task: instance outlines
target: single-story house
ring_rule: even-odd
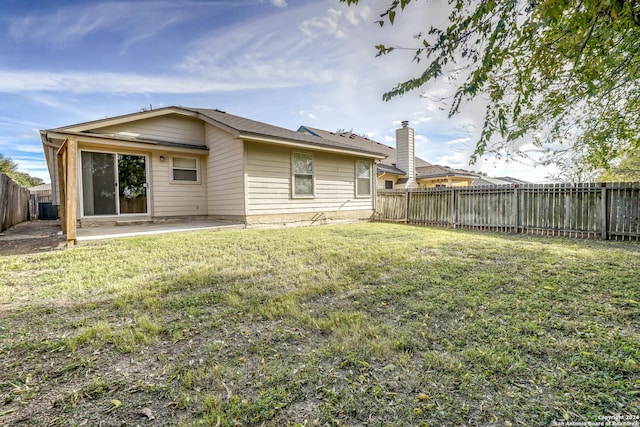
[[[415,130],[408,126],[408,121],[402,121],[402,127],[396,130],[396,148],[374,141],[366,137],[350,132],[333,132],[302,125],[297,131],[328,140],[344,143],[354,147],[378,150],[387,156],[376,164],[377,180],[377,189],[408,188],[413,187],[426,188],[442,186],[471,186],[473,181],[481,175],[445,166],[435,165],[428,162],[415,155]]]
[[[428,166],[424,166],[416,168],[416,176],[419,183],[422,185],[419,186],[425,188],[442,187],[459,187],[470,186],[479,175],[475,173],[453,168],[446,166],[432,164]]]
[[[131,221],[151,221],[197,217],[235,221],[249,225],[299,223],[306,224],[370,219],[375,207],[374,163],[386,157],[385,151],[374,146],[360,147],[290,130],[211,109],[177,107],[173,106],[40,131],[43,146],[52,184],[52,202],[59,207],[62,226],[69,244],[74,244],[76,227]]]

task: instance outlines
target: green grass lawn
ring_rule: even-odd
[[[608,416],[635,417],[640,411],[640,245],[477,233],[384,224],[361,224],[305,228],[183,233],[108,241],[57,252],[0,258],[0,425],[146,425],[223,426],[249,425],[332,426],[549,425],[554,421],[599,421]]]

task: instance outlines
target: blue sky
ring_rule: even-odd
[[[375,59],[377,44],[410,47],[417,41],[412,36],[432,24],[446,23],[446,0],[420,0],[396,18],[395,25],[381,28],[374,23],[390,2],[386,0],[362,0],[357,7],[348,7],[337,0],[105,1],[3,0],[0,10],[0,153],[10,156],[24,171],[49,181],[37,130],[50,128],[134,112],[148,107],[158,108],[173,105],[221,109],[227,112],[295,130],[300,124],[329,130],[348,129],[393,146],[395,131],[402,120],[408,120],[416,130],[416,154],[429,162],[485,172],[492,176],[509,175],[540,183],[550,171],[517,163],[483,159],[477,165],[467,165],[483,112],[471,105],[462,114],[447,120],[446,109],[415,92],[384,103],[381,94],[403,80],[420,74],[422,64],[412,63],[412,50],[399,51]],[[422,89],[435,97],[451,92],[452,87],[445,80]]]

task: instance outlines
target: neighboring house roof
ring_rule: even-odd
[[[406,172],[395,167],[397,160],[397,150],[393,147],[381,143],[356,134],[352,132],[347,132],[337,133],[311,127],[307,126],[300,126],[298,133],[307,133],[322,138],[326,140],[330,140],[346,144],[355,147],[374,150],[384,153],[387,157],[378,163],[378,169],[383,172],[392,173],[402,175]],[[417,167],[430,165],[430,163],[416,156],[415,159],[415,166]]]
[[[47,130],[46,132],[56,132],[70,134],[91,135],[91,136],[139,142],[147,142],[162,145],[204,149],[204,145],[178,143],[170,141],[162,141],[145,138],[140,138],[134,135],[118,134],[110,135],[100,134],[92,131],[109,125],[122,123],[170,114],[177,114],[196,117],[218,127],[223,128],[241,138],[258,140],[264,142],[280,143],[286,142],[311,148],[316,147],[326,148],[354,154],[364,154],[376,158],[382,158],[387,154],[372,147],[360,147],[338,141],[328,140],[261,122],[230,114],[220,110],[174,106],[140,112]]]
[[[518,184],[532,184],[528,181],[522,180],[517,178],[506,176],[504,177],[496,177],[496,179],[498,179],[506,181],[507,183]]]
[[[510,184],[494,178],[483,176],[479,176],[475,179],[474,179],[471,185],[474,186],[497,185],[499,185]]]
[[[523,184],[528,184],[529,182],[521,180],[516,178],[508,177],[494,177],[480,176],[472,182],[472,186],[491,185],[502,185]]]
[[[452,176],[467,178],[475,178],[479,175],[462,170],[451,168],[447,166],[435,165],[426,166],[416,167],[416,179],[438,178],[441,177],[454,177]]]
[[[400,175],[405,175],[405,172],[396,167],[392,165],[388,165],[383,163],[378,163],[377,166],[378,171],[381,172]]]
[[[43,184],[36,186],[28,188],[28,190],[31,192],[42,191],[51,191],[51,188],[52,190],[51,184]]]

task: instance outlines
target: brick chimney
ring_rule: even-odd
[[[415,175],[415,154],[414,129],[408,126],[410,122],[406,121],[402,121],[402,127],[396,130],[396,142],[397,156],[396,167],[406,173],[407,181],[406,186],[407,188],[416,186]]]

